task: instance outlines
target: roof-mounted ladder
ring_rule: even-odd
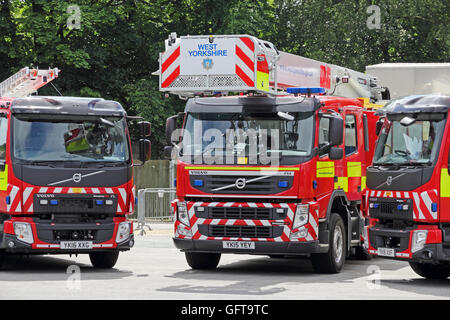
[[[323,88],[324,94],[352,98],[367,98],[371,101],[381,100],[381,93],[384,89],[379,86],[377,79],[369,75],[346,68],[283,52],[277,50],[273,44],[249,35],[231,35],[187,36],[177,37],[176,33],[171,33],[165,44],[165,52],[160,54],[160,66],[158,71],[152,74],[159,75],[160,83],[160,91],[176,94],[183,98],[201,95],[227,94],[229,92],[254,92],[272,95],[285,94],[285,90],[292,87],[313,88]]]
[[[38,69],[32,69],[25,67],[15,74],[10,77],[4,81],[0,83],[0,97],[16,98],[25,97],[30,95],[36,92],[40,88],[58,77],[60,70],[56,68],[46,70]]]

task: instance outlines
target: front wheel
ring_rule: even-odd
[[[313,267],[316,272],[325,273],[339,273],[341,270],[345,262],[347,245],[345,233],[346,228],[343,220],[338,214],[332,213],[329,220],[330,230],[329,244],[329,248],[327,253],[319,253],[311,254],[311,260]]]
[[[187,262],[192,269],[215,269],[218,265],[221,257],[221,253],[210,253],[190,252],[186,252],[185,255]]]
[[[113,268],[117,261],[119,256],[119,251],[114,251],[110,252],[95,252],[89,253],[89,257],[92,264],[94,268],[104,268],[106,269]]]
[[[414,271],[419,275],[425,278],[430,279],[445,279],[449,277],[450,275],[450,264],[443,263],[437,264],[424,263],[414,262],[409,262],[410,265],[413,270]]]

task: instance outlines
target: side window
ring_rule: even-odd
[[[7,133],[7,129],[8,123],[7,118],[3,117],[1,117],[0,120],[0,161],[2,161],[6,160],[6,147]],[[3,116],[1,113],[0,116]]]
[[[325,145],[329,142],[329,124],[330,120],[327,118],[321,118],[319,122],[319,135],[318,140],[319,146],[318,144],[319,149]],[[328,153],[328,150],[321,150],[318,156],[322,156]]]
[[[345,120],[345,154],[346,156],[356,152],[357,150],[357,136],[356,119],[354,115],[346,115]]]

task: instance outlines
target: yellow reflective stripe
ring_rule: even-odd
[[[237,167],[209,167],[203,166],[196,167],[188,166],[184,169],[191,170],[234,170],[255,171],[299,171],[299,168],[274,167],[241,167],[243,166]]]
[[[3,172],[0,171],[0,189],[1,191],[5,191],[7,190],[8,180],[8,166],[9,165],[5,164],[5,168]]]
[[[264,91],[269,91],[269,74],[264,72],[258,71],[257,72],[257,89]]]
[[[361,177],[362,175],[361,162],[347,162],[347,176],[350,177]]]
[[[366,187],[366,176],[362,176],[361,179],[361,191],[363,191]]]
[[[335,174],[334,162],[330,161],[318,161],[317,163],[316,176],[318,178],[327,178],[331,177],[334,178]]]
[[[346,192],[348,192],[348,177],[338,177],[338,181],[334,184],[334,189],[338,189],[340,188],[342,189]]]
[[[364,101],[362,101],[365,108],[371,108],[375,109],[382,108],[385,106],[379,104],[375,104],[371,103],[369,98],[361,97],[357,98]]]
[[[447,168],[443,168],[441,169],[440,188],[440,196],[443,197],[450,197],[450,175],[448,174],[448,170]]]

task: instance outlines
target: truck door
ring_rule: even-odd
[[[443,157],[441,166],[440,171],[440,182],[439,195],[440,205],[439,216],[440,222],[450,222],[450,213],[448,213],[448,210],[441,210],[444,208],[450,208],[450,147],[450,138],[449,134],[446,138],[445,133],[441,144],[445,151],[441,153]]]
[[[8,123],[7,114],[3,112],[0,115],[0,212],[6,212],[6,203],[5,199],[7,195],[8,175],[8,167],[6,162],[7,150],[7,143]]]
[[[344,173],[343,177],[339,177],[338,186],[346,192],[349,200],[360,200],[362,169],[362,160],[364,144],[363,143],[362,135],[359,135],[360,131],[362,132],[361,119],[360,120],[361,115],[353,110],[345,111],[344,128],[344,159],[343,168]]]

